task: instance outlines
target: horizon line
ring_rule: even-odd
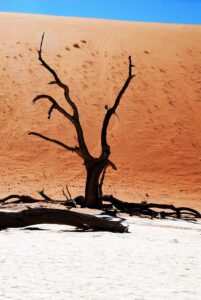
[[[126,22],[141,23],[147,23],[172,25],[195,26],[201,26],[201,23],[183,23],[181,22],[177,23],[169,21],[170,22],[160,21],[154,21],[136,20],[124,19],[112,18],[96,17],[82,16],[68,15],[63,15],[44,13],[28,12],[10,11],[0,11],[0,15],[1,13],[10,14],[27,15],[46,16],[52,17],[71,18],[90,19],[108,21]]]

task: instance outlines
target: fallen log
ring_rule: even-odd
[[[174,217],[179,219],[181,218],[190,217],[197,218],[201,218],[201,214],[196,210],[191,208],[185,207],[176,207],[173,205],[164,204],[152,203],[148,203],[145,201],[140,202],[142,203],[135,203],[125,202],[120,200],[116,198],[111,195],[107,195],[102,197],[102,201],[108,202],[113,205],[113,207],[117,209],[119,212],[123,212],[128,214],[132,216],[133,215],[138,215],[138,216],[142,215],[149,216],[153,218],[159,218]]]
[[[26,227],[27,226],[39,224],[55,224],[75,226],[77,228],[85,230],[108,231],[121,233],[128,232],[128,226],[122,223],[122,220],[118,221],[106,220],[93,215],[80,213],[68,210],[57,209],[51,208],[31,208],[31,209],[19,211],[20,212],[12,212],[0,211],[0,230],[8,228]]]
[[[22,203],[27,204],[36,203],[40,204],[41,203],[60,204],[70,208],[71,207],[76,207],[76,205],[74,201],[72,200],[60,200],[52,199],[46,195],[43,191],[39,191],[41,192],[37,192],[44,198],[42,199],[37,199],[27,195],[23,195],[13,194],[6,197],[2,199],[0,199],[0,205],[6,205],[10,203],[17,204]]]

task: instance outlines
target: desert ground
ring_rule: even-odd
[[[35,196],[40,189],[45,188],[46,193],[56,198],[62,198],[62,188],[67,184],[73,196],[84,193],[85,173],[82,162],[75,154],[67,152],[62,148],[27,134],[30,131],[37,131],[50,137],[59,139],[73,146],[77,143],[74,130],[58,113],[54,112],[50,121],[46,118],[49,104],[44,102],[33,105],[32,100],[37,94],[46,93],[52,95],[67,108],[60,90],[48,84],[52,78],[39,62],[37,52],[43,31],[45,32],[44,49],[44,56],[47,61],[58,73],[64,82],[69,84],[71,95],[79,108],[82,124],[91,153],[99,156],[100,148],[100,134],[102,122],[106,111],[104,107],[112,105],[119,90],[127,77],[128,67],[128,56],[131,55],[136,66],[135,71],[136,76],[129,87],[110,125],[109,137],[112,153],[111,158],[119,170],[108,170],[103,191],[125,200],[134,201],[144,200],[190,206],[197,209],[201,208],[200,194],[201,190],[201,118],[201,26],[159,24],[87,19],[30,15],[0,13],[0,58],[1,62],[0,73],[1,88],[0,93],[1,110],[0,124],[1,128],[0,169],[1,178],[0,185],[0,198],[11,193],[27,194]]]
[[[1,267],[0,274],[0,281],[1,285],[0,294],[1,299],[29,299],[33,300],[44,299],[59,300],[70,299],[77,300],[81,299],[98,300],[104,299],[109,300],[153,300],[157,299],[170,300],[200,300],[201,292],[200,252],[201,226],[197,224],[192,224],[182,221],[136,219],[132,217],[129,221],[131,234],[116,234],[109,232],[73,232],[72,227],[53,225],[40,225],[41,230],[33,231],[21,229],[9,229],[5,231],[1,231],[0,238]]]

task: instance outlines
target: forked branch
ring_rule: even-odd
[[[69,93],[69,89],[68,85],[64,84],[59,77],[55,71],[55,70],[50,67],[43,58],[42,55],[42,50],[44,38],[45,33],[44,32],[41,39],[40,48],[38,51],[39,56],[39,60],[44,68],[46,68],[53,76],[55,81],[51,81],[50,84],[56,84],[64,90],[64,95],[66,100],[71,107],[73,111],[75,117],[79,117],[78,110],[75,104],[72,100]]]
[[[44,32],[41,39],[40,48],[38,51],[39,56],[39,60],[44,68],[48,70],[52,75],[54,77],[54,81],[52,81],[48,84],[56,84],[61,88],[62,88],[64,92],[64,96],[68,104],[69,104],[73,111],[73,115],[69,114],[65,109],[60,106],[54,98],[50,96],[45,94],[39,95],[35,97],[33,101],[34,103],[38,101],[38,100],[45,99],[49,100],[52,105],[51,106],[48,112],[48,118],[50,119],[52,113],[54,109],[58,111],[69,120],[70,120],[74,127],[75,127],[77,134],[79,146],[79,148],[77,147],[73,148],[66,145],[59,141],[49,138],[37,133],[30,133],[38,136],[46,140],[50,141],[59,145],[68,150],[72,151],[76,151],[77,154],[85,160],[91,159],[91,156],[86,145],[85,141],[82,127],[80,123],[78,110],[76,105],[72,100],[70,97],[68,85],[64,84],[59,77],[54,69],[49,66],[43,58],[42,55],[42,50],[44,38]]]
[[[49,120],[51,116],[51,114],[53,110],[54,109],[58,111],[65,117],[72,122],[73,122],[73,117],[61,107],[53,97],[49,95],[45,94],[42,94],[37,96],[33,99],[33,103],[35,103],[40,100],[45,99],[49,100],[49,101],[52,105],[49,110],[48,115]]]
[[[128,59],[129,61],[129,70],[127,80],[126,80],[115,101],[113,106],[110,108],[107,107],[107,110],[103,123],[101,135],[102,154],[103,157],[105,154],[109,156],[110,152],[110,148],[107,142],[107,131],[109,124],[111,118],[113,114],[115,114],[117,108],[120,103],[122,97],[129,85],[132,79],[135,75],[132,74],[132,68],[135,66],[132,64],[132,60],[130,55]]]

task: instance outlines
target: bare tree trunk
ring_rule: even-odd
[[[107,164],[107,162],[97,163],[92,162],[91,164],[86,166],[87,176],[86,184],[85,189],[85,205],[86,207],[95,208],[100,208],[102,204],[102,202],[100,192],[100,186],[99,181],[100,183],[100,177],[104,169]]]

